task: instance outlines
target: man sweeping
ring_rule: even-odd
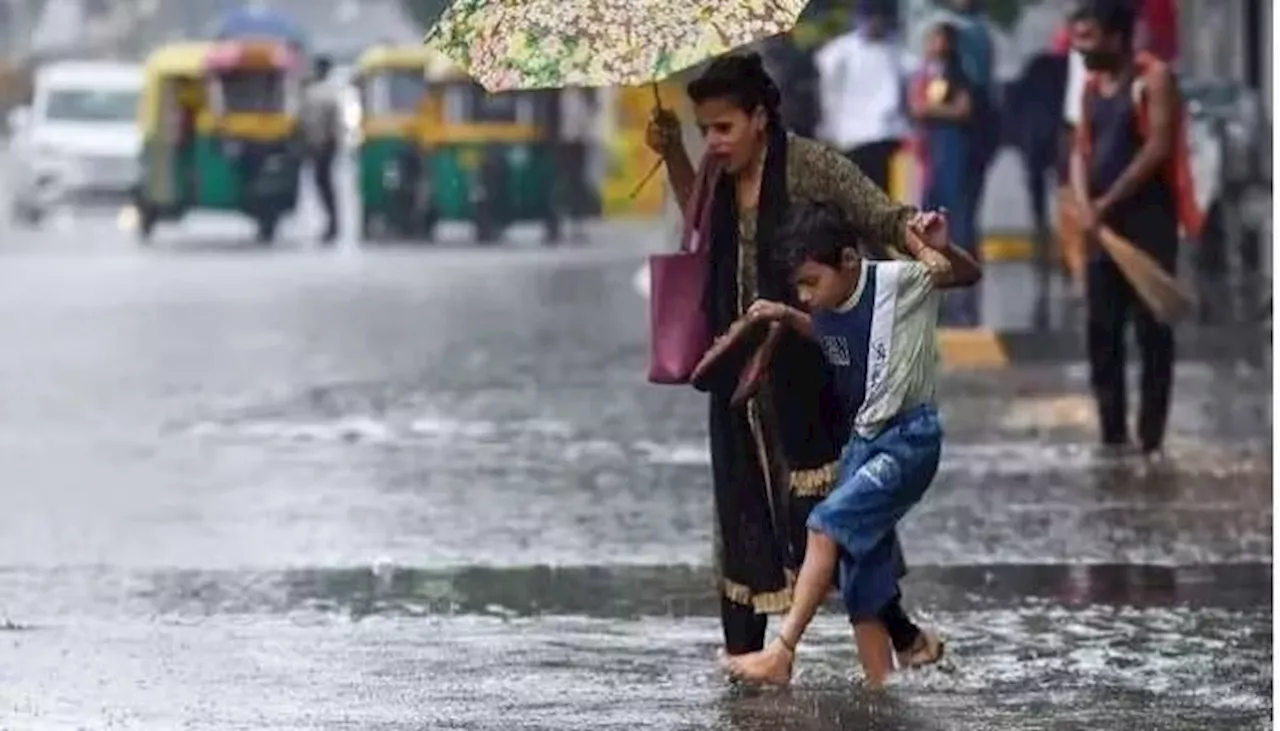
[[[1175,352],[1173,331],[1141,301],[1115,261],[1096,245],[1097,232],[1104,226],[1137,245],[1170,274],[1175,273],[1180,224],[1193,233],[1199,224],[1189,181],[1181,106],[1175,80],[1168,66],[1150,54],[1132,52],[1136,20],[1131,0],[1088,0],[1072,15],[1072,40],[1088,71],[1071,167],[1071,182],[1089,249],[1085,265],[1088,317],[1087,335],[1092,384],[1097,401],[1103,448],[1118,452],[1129,444],[1125,382],[1125,325],[1132,317],[1141,354],[1141,402],[1137,428],[1138,445],[1144,455],[1154,458],[1161,454],[1169,410]]]

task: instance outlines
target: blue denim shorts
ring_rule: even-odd
[[[836,486],[824,500],[814,507],[807,521],[807,528],[831,537],[840,547],[838,578],[840,591],[850,616],[855,619],[873,616],[896,596],[898,579],[903,565],[895,527],[909,510],[920,501],[936,474],[941,452],[942,431],[936,407],[927,404],[914,407],[898,415],[873,439],[852,436],[843,453]]]

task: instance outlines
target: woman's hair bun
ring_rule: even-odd
[[[730,98],[745,111],[749,111],[758,105],[763,107],[771,114],[776,114],[781,102],[781,92],[766,69],[763,57],[756,51],[743,51],[717,57],[706,68],[700,77],[688,84],[688,93],[695,103],[710,98]]]
[[[780,90],[767,70],[763,57],[758,51],[748,51],[740,54],[743,59],[744,69],[748,75],[758,82],[763,104],[768,110],[776,110],[780,104],[781,100]]]
[[[735,55],[740,58],[744,66],[749,70],[753,72],[764,72],[765,69],[763,57],[759,52],[753,51],[745,51]]]

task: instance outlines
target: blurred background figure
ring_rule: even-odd
[[[974,229],[970,235],[973,241],[980,241],[982,236],[980,218],[988,171],[1000,144],[1000,118],[997,105],[995,84],[996,54],[994,40],[984,2],[980,0],[950,0],[948,9],[940,15],[936,22],[944,22],[956,27],[956,53],[971,93],[970,140],[964,189],[967,193],[961,204],[965,207],[962,219]],[[973,251],[975,256],[980,256],[980,251]]]
[[[306,89],[302,114],[302,123],[305,145],[314,181],[327,221],[321,242],[328,244],[336,242],[339,229],[339,216],[333,177],[333,170],[339,147],[344,136],[344,117],[340,92],[328,81],[333,62],[326,56],[318,56],[314,65],[314,76]]]
[[[594,215],[598,206],[590,177],[590,152],[596,141],[597,119],[599,108],[595,89],[571,88],[558,92],[558,138],[557,153],[562,202],[570,228],[570,237],[579,242],[586,239],[585,221]]]
[[[892,0],[857,0],[858,14],[853,28],[822,46],[814,56],[819,78],[819,104],[821,119],[818,127],[819,137],[846,154],[882,189],[888,190],[892,160],[904,141],[908,128],[904,105],[904,89],[907,75],[906,52],[895,25],[896,12]]]
[[[947,211],[952,239],[956,245],[972,255],[977,253],[976,229],[969,200],[973,194],[969,177],[975,137],[974,92],[959,56],[959,30],[948,22],[937,22],[926,36],[925,63],[912,85],[911,100],[912,113],[920,128],[919,149],[924,175],[922,206],[928,209]],[[979,320],[977,290],[965,290],[947,293],[941,317],[947,325],[975,326]]]
[[[1179,45],[1179,26],[1177,5],[1175,0],[1134,0],[1138,13],[1135,34],[1135,43],[1137,50],[1144,50],[1156,56],[1167,63],[1175,63],[1178,57]]]

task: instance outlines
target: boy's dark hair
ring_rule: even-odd
[[[771,122],[778,121],[781,96],[778,87],[765,69],[763,60],[757,52],[730,54],[718,57],[707,66],[702,74],[688,84],[686,90],[689,97],[696,104],[712,99],[724,99],[748,114],[761,107],[766,111]]]
[[[810,261],[837,268],[841,266],[844,248],[863,249],[856,231],[839,208],[830,203],[797,201],[791,206],[777,235],[779,262],[789,271],[793,271],[806,261]]]
[[[1082,0],[1071,14],[1071,21],[1092,21],[1097,23],[1105,35],[1119,34],[1125,43],[1131,43],[1134,38],[1137,20],[1137,11],[1134,5],[1134,0]]]

